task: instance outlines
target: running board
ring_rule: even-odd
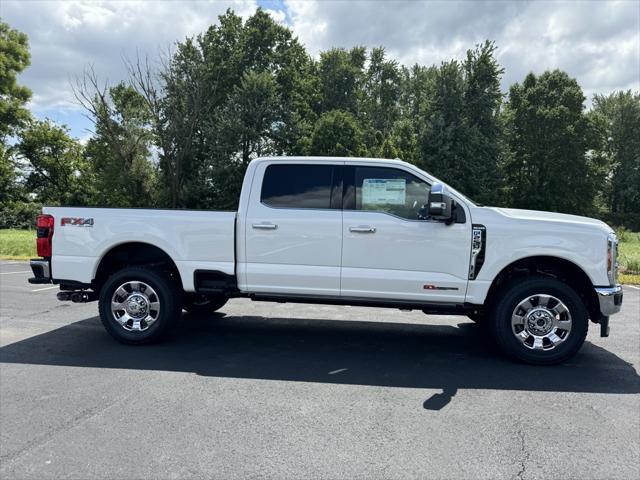
[[[465,315],[467,311],[478,306],[468,307],[462,304],[431,303],[427,302],[418,302],[405,300],[375,299],[356,297],[299,295],[293,294],[281,295],[283,294],[251,293],[248,297],[254,301],[261,301],[281,303],[326,304],[329,305],[343,305],[367,307],[393,308],[404,310],[420,310],[428,314]]]

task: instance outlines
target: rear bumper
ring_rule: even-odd
[[[604,316],[609,316],[619,312],[621,308],[623,299],[623,290],[621,285],[617,285],[613,287],[596,287],[595,289],[599,302],[600,313]]]
[[[52,283],[50,271],[50,264],[49,260],[45,259],[32,259],[30,262],[30,266],[34,275],[34,277],[28,279],[28,282],[32,284],[43,284]]]

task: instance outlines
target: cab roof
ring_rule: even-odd
[[[377,163],[405,165],[412,165],[399,159],[369,158],[371,157],[349,157],[327,156],[270,156],[268,157],[260,157],[253,160],[252,163],[254,162],[259,163],[271,161],[298,161],[302,162],[306,161],[343,162],[351,164],[364,163]]]

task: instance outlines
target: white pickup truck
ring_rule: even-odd
[[[536,364],[556,364],[573,356],[583,344],[590,321],[600,324],[601,336],[608,336],[608,317],[621,309],[622,289],[616,282],[617,239],[611,228],[601,221],[571,215],[480,206],[413,165],[397,160],[320,157],[274,157],[252,160],[246,172],[237,212],[61,207],[45,207],[37,222],[38,259],[30,261],[34,276],[29,282],[60,284],[59,299],[80,302],[98,300],[100,316],[107,331],[117,340],[131,344],[149,343],[163,337],[184,311],[214,312],[233,296],[268,301],[386,307],[421,310],[428,314],[461,314],[487,326],[501,350],[519,360]]]

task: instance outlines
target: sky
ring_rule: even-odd
[[[134,58],[138,54],[154,59],[171,50],[175,43],[202,32],[229,8],[246,18],[259,6],[267,10],[275,20],[289,27],[316,59],[320,52],[333,47],[384,46],[389,56],[406,65],[417,63],[429,65],[455,58],[463,59],[467,49],[487,39],[497,41],[499,62],[505,70],[501,86],[506,93],[510,84],[521,81],[528,72],[541,73],[548,69],[562,68],[578,80],[588,98],[587,107],[594,93],[607,94],[615,90],[640,90],[640,0],[598,1],[478,1],[286,0],[102,1],[70,0],[66,1],[0,0],[0,17],[11,26],[28,34],[33,63],[18,79],[34,92],[30,107],[36,116],[68,125],[75,138],[87,139],[92,125],[74,99],[70,83],[92,64],[101,80],[114,84],[127,77],[122,58]]]

